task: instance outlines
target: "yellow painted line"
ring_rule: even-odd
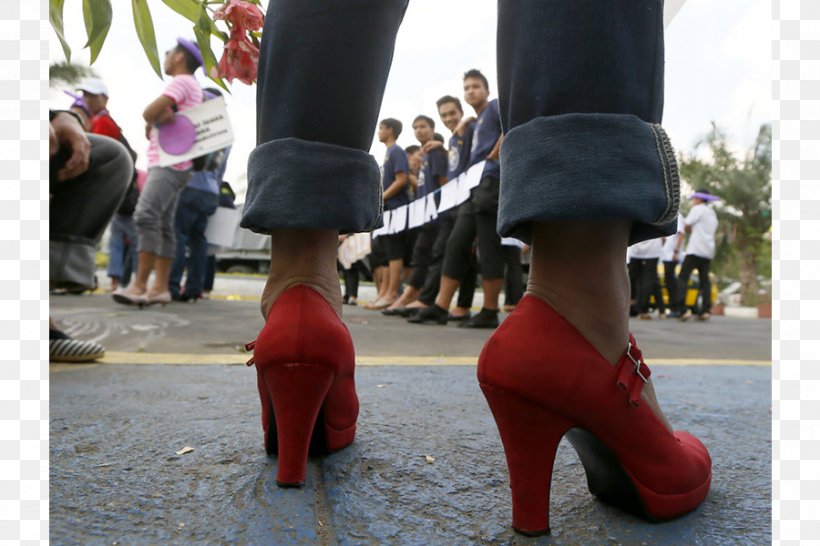
[[[243,353],[221,354],[152,353],[107,352],[105,357],[98,362],[104,364],[137,365],[220,365],[243,364],[251,355]],[[476,364],[477,357],[470,356],[452,357],[386,355],[384,356],[357,356],[357,366],[472,366]],[[771,367],[771,360],[723,359],[711,359],[661,358],[649,362],[650,366],[744,366]]]

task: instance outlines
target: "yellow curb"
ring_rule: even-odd
[[[105,357],[97,362],[101,364],[126,365],[233,365],[244,364],[252,355],[244,353],[220,354],[155,353],[107,352]],[[386,355],[384,356],[358,356],[356,362],[357,366],[475,366],[478,357],[468,356],[439,356],[414,356]],[[771,360],[721,359],[691,359],[677,358],[675,359],[659,359],[648,362],[652,366],[742,366],[771,367]]]

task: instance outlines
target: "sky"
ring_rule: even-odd
[[[739,151],[751,145],[761,124],[771,120],[771,14],[768,0],[687,0],[666,29],[665,106],[663,125],[677,149],[689,152],[708,130],[712,121],[727,132],[734,148]],[[495,37],[497,0],[411,0],[399,33],[379,119],[391,117],[401,120],[407,127],[397,142],[404,147],[415,143],[410,125],[416,116],[423,113],[437,120],[435,100],[447,93],[461,98],[461,76],[469,68],[479,68],[490,80],[491,99],[496,97]],[[161,94],[164,84],[151,69],[134,31],[131,11],[124,2],[114,2],[114,20],[103,50],[92,68],[109,85],[109,110],[140,157],[137,166],[145,169],[147,144],[141,114],[145,106]],[[235,142],[225,176],[237,192],[240,203],[246,188],[247,159],[255,144],[255,87],[235,81],[226,100],[234,131]],[[159,0],[149,0],[160,53],[173,46],[178,35],[193,38],[192,24],[172,11]],[[86,37],[81,12],[82,0],[66,0],[64,11],[66,37],[72,48],[72,61],[88,64],[88,50],[82,50]],[[66,108],[72,100],[59,89],[50,90],[50,107]],[[50,43],[50,62],[65,60],[57,38],[53,34]],[[375,127],[371,153],[381,162],[385,148],[375,138]],[[203,86],[213,85],[199,70],[196,75]],[[221,56],[221,41],[212,42],[217,59]],[[447,138],[445,127],[436,127]]]

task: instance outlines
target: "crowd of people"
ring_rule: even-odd
[[[480,183],[466,202],[439,215],[434,221],[393,234],[367,235],[371,245],[364,244],[358,235],[341,235],[339,255],[344,279],[344,303],[357,305],[359,279],[369,271],[362,260],[367,257],[378,294],[363,307],[379,311],[386,316],[400,316],[415,324],[429,323],[443,325],[453,321],[466,328],[497,328],[501,290],[505,295],[504,311],[511,311],[524,293],[522,255],[528,252],[528,246],[513,238],[501,238],[496,231],[500,170],[498,160],[502,137],[497,99],[491,101],[488,80],[476,69],[464,73],[464,99],[475,115],[466,116],[460,99],[447,94],[436,102],[439,118],[451,134],[446,147],[433,119],[419,114],[411,125],[417,143],[401,148],[396,142],[405,127],[400,120],[388,118],[379,122],[378,139],[386,148],[382,168],[384,210],[392,211],[430,194],[478,163],[485,162]],[[709,320],[711,307],[709,264],[714,255],[717,218],[714,210],[705,204],[718,198],[702,190],[692,195],[693,207],[685,220],[679,213],[677,235],[639,242],[629,248],[627,258],[634,312],[641,320],[651,320],[650,306],[653,302],[659,318],[673,317],[688,320],[694,313],[686,303],[691,271],[698,269],[702,302],[696,309],[698,320]],[[485,301],[477,315],[470,315],[479,272]],[[667,298],[663,297],[658,271],[659,260],[663,263]],[[683,248],[686,233],[692,233],[685,254]],[[458,297],[455,307],[450,308],[457,291]],[[683,260],[679,276],[675,271]]]
[[[235,196],[229,184],[222,180],[230,151],[230,147],[169,166],[160,166],[159,127],[170,123],[175,115],[221,95],[215,87],[202,89],[193,74],[203,63],[198,46],[190,40],[178,37],[176,45],[165,53],[164,69],[169,78],[161,95],[145,107],[148,171],[135,169],[137,155],[108,110],[109,90],[105,82],[96,78],[88,78],[77,87],[78,93],[67,92],[74,100],[67,111],[52,111],[53,141],[51,163],[54,174],[50,178],[52,209],[63,209],[68,195],[83,194],[95,208],[94,225],[81,231],[80,209],[65,210],[66,223],[55,223],[52,213],[52,287],[94,288],[95,251],[106,227],[110,224],[108,276],[114,300],[119,303],[139,306],[196,300],[207,296],[213,286],[215,259],[205,235],[208,219],[219,206],[232,207]],[[104,355],[104,348],[99,344],[71,339],[51,321],[51,359],[57,361],[93,360]],[[125,152],[129,166],[113,173],[94,168],[96,148]],[[88,169],[79,176],[72,172],[67,179],[57,173],[63,164],[70,165],[74,157],[89,144],[91,161]]]

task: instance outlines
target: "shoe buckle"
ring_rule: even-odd
[[[642,356],[639,350],[630,342],[628,342],[627,356],[631,360],[635,367],[635,372],[640,378],[644,383],[648,383],[648,378],[644,376],[641,372],[641,365],[644,364],[642,360]],[[638,352],[639,358],[635,358],[632,353],[633,348]]]

